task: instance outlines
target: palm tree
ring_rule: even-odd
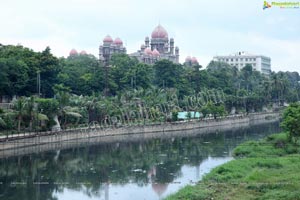
[[[273,74],[272,77],[272,81],[274,86],[273,91],[275,94],[279,105],[282,102],[280,101],[284,101],[284,97],[287,92],[288,84],[288,82],[286,78],[282,72],[278,72],[277,74]]]
[[[55,117],[59,116],[60,120],[59,124],[63,123],[63,127],[66,128],[67,121],[67,117],[69,116],[77,118],[77,120],[76,125],[82,116],[83,115],[79,114],[79,108],[77,107],[73,107],[69,106],[70,100],[70,94],[67,92],[63,91],[59,91],[56,96],[57,99],[59,103],[59,105],[57,113]]]
[[[98,99],[95,95],[91,95],[93,96],[87,97],[83,100],[83,105],[86,109],[88,113],[88,124],[93,121],[96,121],[97,107],[97,103]]]
[[[5,122],[3,117],[1,116],[5,113],[4,112],[0,107],[0,127],[3,128],[6,126],[6,122]]]
[[[21,97],[19,98],[13,102],[13,107],[16,113],[18,122],[18,132],[22,131],[21,130],[21,124],[23,120],[23,118],[26,114],[26,99],[23,97]]]
[[[30,119],[29,126],[30,133],[32,131],[33,121],[34,121],[34,117],[36,114],[36,108],[37,106],[35,104],[35,100],[33,96],[32,96],[28,98],[26,98],[26,112],[28,115]]]

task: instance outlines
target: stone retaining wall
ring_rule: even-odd
[[[255,114],[251,114],[243,116],[233,117],[228,117],[220,119],[203,120],[199,120],[184,122],[168,123],[152,125],[111,128],[104,129],[96,128],[87,128],[72,130],[62,131],[46,135],[24,138],[11,141],[1,142],[0,145],[0,157],[4,157],[27,154],[35,152],[35,153],[50,150],[68,148],[88,143],[89,144],[94,144],[104,142],[113,142],[140,139],[163,137],[185,136],[195,134],[203,134],[242,128],[243,127],[274,122],[279,120],[280,113],[259,113]]]

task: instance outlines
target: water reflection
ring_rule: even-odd
[[[180,188],[187,184],[193,184],[212,168],[225,162],[231,159],[232,149],[242,141],[261,138],[268,134],[279,131],[278,124],[268,124],[270,125],[259,126],[235,131],[190,137],[166,139],[158,139],[146,140],[135,142],[123,142],[111,144],[104,144],[91,146],[79,147],[17,157],[12,157],[0,160],[0,199],[10,200],[25,199],[31,200],[35,199],[48,200],[78,199],[82,200],[101,199],[160,199],[171,193],[175,192]]]

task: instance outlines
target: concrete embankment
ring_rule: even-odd
[[[0,142],[0,158],[5,157],[35,153],[51,150],[69,148],[86,144],[92,144],[113,142],[138,140],[145,139],[163,137],[187,136],[189,135],[213,133],[221,131],[225,131],[247,127],[254,125],[263,124],[279,121],[280,113],[274,112],[270,113],[256,113],[242,116],[238,116],[206,120],[198,120],[186,122],[167,123],[151,125],[126,126],[115,128],[100,129],[100,128],[87,128],[54,132],[47,134],[38,134],[33,136]]]

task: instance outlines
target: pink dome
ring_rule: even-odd
[[[166,30],[160,25],[158,25],[153,31],[151,35],[152,38],[168,38],[168,34]]]
[[[144,53],[148,55],[152,55],[152,52],[150,48],[149,47],[145,49],[144,52]]]
[[[155,56],[160,56],[160,54],[158,50],[156,49],[154,49],[152,53],[154,57]]]
[[[119,38],[117,37],[114,41],[113,43],[117,45],[123,45],[123,41]]]
[[[104,42],[112,43],[113,41],[113,40],[110,35],[108,35],[103,39],[103,43]]]
[[[198,63],[198,61],[196,57],[192,57],[191,61],[193,62],[191,63],[195,63],[193,64]]]
[[[87,52],[83,50],[80,52],[80,55],[87,55]]]
[[[78,51],[77,53],[76,49],[72,49],[69,54],[70,56],[74,55],[78,55]]]
[[[185,62],[191,62],[192,60],[193,59],[189,56],[187,56],[185,60]]]

